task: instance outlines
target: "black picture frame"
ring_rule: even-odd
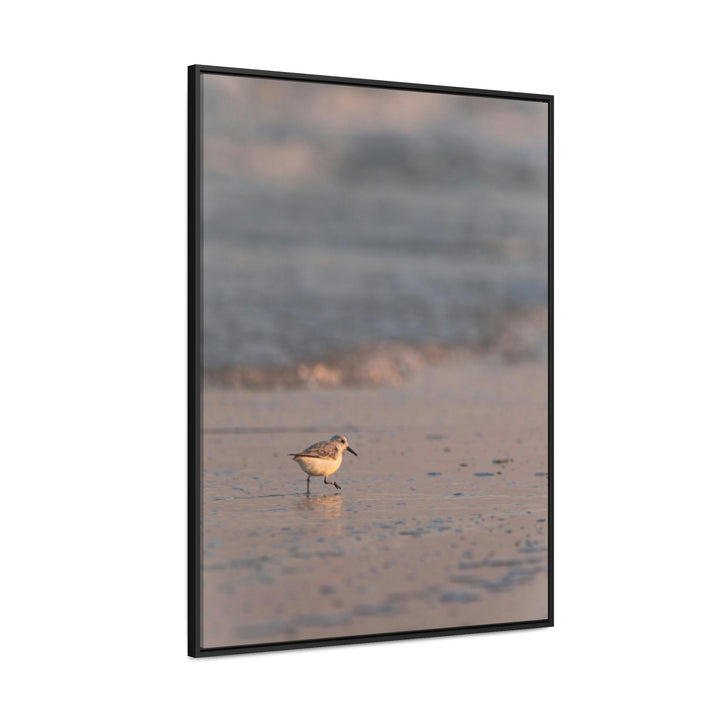
[[[552,627],[554,622],[554,489],[553,426],[554,422],[553,393],[554,369],[553,346],[554,322],[553,240],[554,226],[553,161],[554,95],[487,90],[431,85],[201,65],[193,65],[188,68],[188,381],[188,545],[187,549],[188,595],[188,654],[194,658],[212,656],[444,636],[523,629]],[[547,379],[548,395],[547,542],[548,610],[546,619],[473,626],[451,627],[374,634],[204,648],[201,643],[202,475],[202,451],[201,415],[202,405],[203,280],[202,269],[203,192],[202,153],[203,149],[202,78],[208,74],[284,80],[314,83],[517,100],[546,104],[548,113],[547,158],[548,320]]]

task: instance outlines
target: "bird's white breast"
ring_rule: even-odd
[[[300,457],[294,458],[304,472],[312,476],[328,476],[336,472],[339,468],[342,462],[342,453],[339,453],[335,459],[327,458],[322,458]]]

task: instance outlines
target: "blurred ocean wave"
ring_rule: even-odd
[[[500,197],[494,201],[479,194],[474,204],[457,197],[411,195],[400,198],[379,193],[322,188],[264,191],[229,189],[216,188],[209,194],[224,211],[215,210],[207,221],[203,254],[204,294],[204,364],[210,368],[252,365],[284,365],[366,343],[394,341],[417,345],[428,343],[479,345],[490,340],[509,311],[547,306],[546,210],[542,202],[525,203],[522,211],[512,211],[512,198]]]
[[[429,343],[412,345],[399,342],[377,342],[344,348],[325,356],[290,362],[283,365],[249,365],[229,366],[207,369],[204,374],[205,388],[231,387],[262,390],[284,388],[332,388],[350,386],[400,385],[425,366],[468,359],[477,355],[506,362],[517,362],[547,359],[547,314],[543,309],[509,314],[492,338],[480,344],[443,344]]]
[[[548,288],[547,247],[547,119],[545,108],[536,103],[233,78],[212,78],[205,87],[202,268],[203,272],[203,364],[210,373],[267,371],[296,374],[300,365],[347,357],[359,348],[408,348],[421,354],[424,347],[489,348],[506,334],[518,318],[546,312]],[[357,371],[342,372],[340,377],[358,377]],[[533,354],[544,344],[534,341]]]

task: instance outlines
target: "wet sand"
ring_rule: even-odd
[[[547,367],[545,363],[505,364],[474,360],[426,368],[398,387],[260,391],[215,389],[204,392],[203,440],[203,647],[214,647],[545,619],[547,615]],[[360,457],[347,454],[336,476],[341,492],[313,477],[309,497],[305,492],[305,476],[287,454],[336,433],[344,433]]]

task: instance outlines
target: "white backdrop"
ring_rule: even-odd
[[[340,10],[337,3],[245,3],[127,2],[115,5],[68,0],[10,5],[3,13],[2,154],[2,497],[4,706],[11,706],[9,717],[461,717],[702,717],[717,709],[717,676],[718,350],[718,46],[710,3],[660,4],[651,2],[440,4],[366,2]],[[556,623],[555,629],[199,660],[185,658],[185,301],[186,65],[196,63],[556,94]]]

